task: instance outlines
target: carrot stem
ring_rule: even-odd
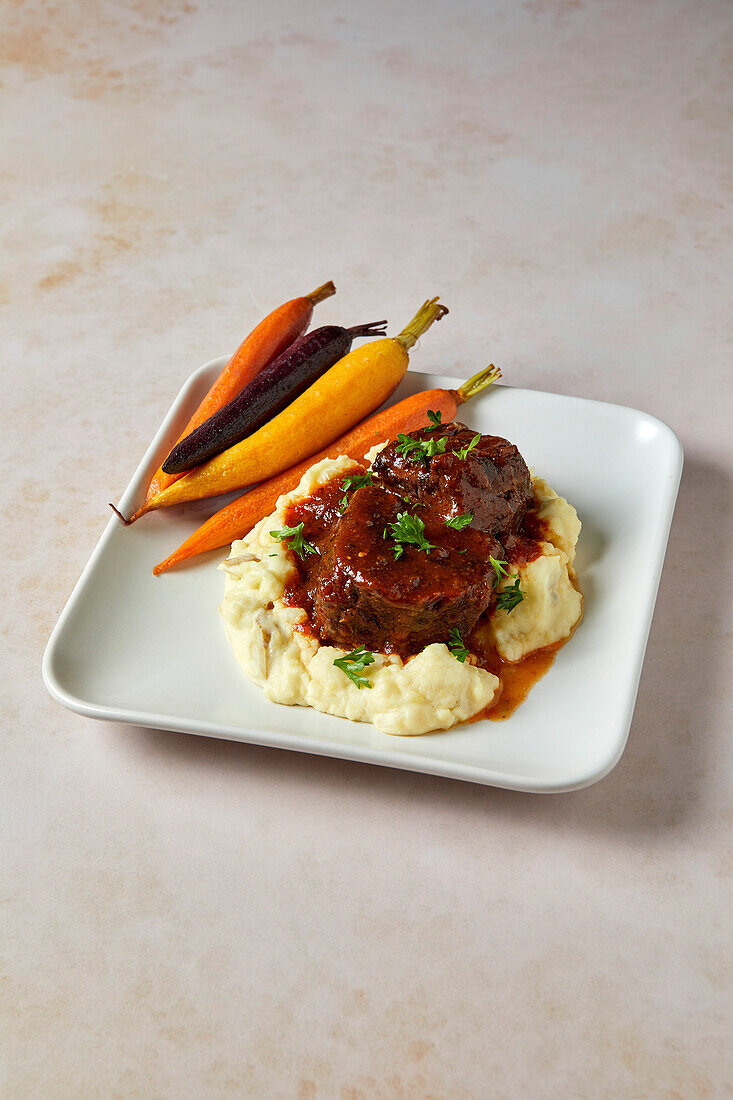
[[[501,369],[492,364],[478,372],[470,378],[455,392],[459,404],[462,404],[490,385],[498,380],[502,376]]]
[[[395,339],[407,350],[413,347],[417,341],[435,321],[439,320],[449,312],[448,308],[438,302],[438,296],[430,300],[425,301],[411,321]]]
[[[309,294],[305,296],[314,306],[329,297],[335,294],[336,290],[333,281],[329,281],[325,284],[324,284]]]

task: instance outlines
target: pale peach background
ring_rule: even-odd
[[[731,359],[724,346],[731,257],[726,210],[733,7],[714,0],[369,2],[31,2],[2,9],[2,433],[3,698],[0,1093],[14,1097],[165,1097],[429,1098],[714,1097],[730,1095],[731,716],[725,626],[730,623]],[[453,313],[420,350],[420,368],[467,374],[492,357],[511,383],[636,405],[669,421],[684,441],[686,466],[629,746],[617,769],[598,786],[568,796],[526,796],[405,773],[84,720],[52,703],[39,678],[42,647],[119,495],[183,379],[203,361],[232,349],[265,309],[330,277],[339,284],[339,306],[322,318],[407,318],[424,296],[441,293]]]

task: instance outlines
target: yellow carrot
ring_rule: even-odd
[[[397,388],[407,369],[410,349],[433,322],[445,315],[447,309],[436,298],[425,302],[408,326],[396,338],[385,338],[356,348],[343,358],[286,408],[256,432],[181,478],[145,504],[133,518],[155,509],[228,492],[271,477],[321,450],[381,405]]]

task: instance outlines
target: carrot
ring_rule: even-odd
[[[428,423],[428,411],[440,412],[444,423],[452,422],[460,405],[498,379],[502,371],[491,365],[475,375],[457,390],[431,389],[409,397],[370,417],[318,453],[263,483],[231,502],[208,519],[166,559],[153,568],[153,574],[158,575],[191,557],[226,545],[246,535],[256,523],[272,511],[279,497],[295,488],[308,468],[319,461],[345,455],[361,463],[375,443],[396,438],[398,434],[414,431]]]
[[[441,318],[448,310],[435,299],[425,302],[408,326],[395,338],[384,338],[354,349],[333,366],[288,406],[254,433],[184,476],[145,504],[132,519],[157,508],[217,495],[247,486],[273,476],[323,448],[382,404],[397,388],[407,369],[410,349],[433,322]]]
[[[308,295],[291,300],[278,307],[262,320],[238,347],[199,405],[176,442],[180,442],[196,428],[231,400],[273,359],[278,356],[308,328],[315,304],[336,293],[333,282],[328,282]],[[146,493],[145,504],[184,474],[167,474],[160,466],[152,477]]]

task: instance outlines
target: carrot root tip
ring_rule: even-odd
[[[384,320],[351,327],[347,330],[352,339],[363,337],[367,337],[378,336],[382,337],[386,335],[386,327],[388,321]]]
[[[133,519],[127,519],[121,512],[113,503],[109,502],[109,506],[113,511],[118,518],[125,526],[129,526],[133,523]]]

